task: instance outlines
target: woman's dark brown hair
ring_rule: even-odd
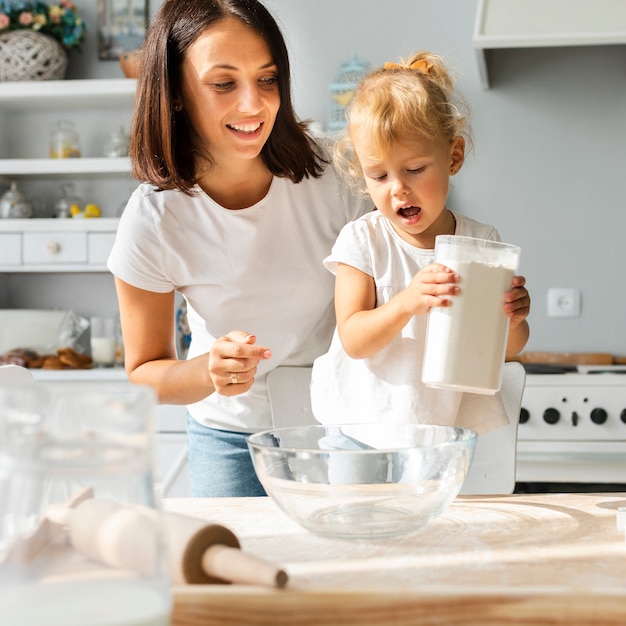
[[[290,66],[285,41],[275,20],[263,5],[256,0],[164,0],[146,36],[142,49],[142,65],[137,87],[137,97],[131,137],[130,153],[134,177],[139,181],[151,183],[160,189],[178,189],[190,195],[196,180],[196,164],[198,157],[211,163],[210,147],[201,145],[184,111],[175,111],[175,105],[181,93],[181,67],[187,50],[209,26],[232,16],[250,27],[266,41],[277,69],[280,106],[272,132],[261,153],[262,158],[273,175],[290,178],[295,184],[308,176],[320,177],[326,163],[322,151],[307,132],[305,123],[298,120],[294,111],[291,98]]]

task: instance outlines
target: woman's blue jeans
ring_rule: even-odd
[[[215,429],[204,426],[188,415],[187,422],[188,455],[192,495],[194,497],[220,497],[265,496],[266,494],[256,475],[246,441],[248,434]]]

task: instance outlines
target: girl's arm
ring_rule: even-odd
[[[530,311],[530,297],[525,285],[525,278],[522,276],[514,276],[512,288],[505,295],[505,301],[504,308],[505,312],[510,319],[509,333],[506,354],[507,357],[512,357],[520,353],[527,343],[529,336],[529,326],[526,318]]]
[[[189,404],[200,400],[217,391],[223,395],[237,395],[251,389],[259,359],[271,357],[269,349],[254,345],[255,337],[242,331],[234,331],[216,341],[209,352],[189,360],[178,360],[175,341],[175,292],[163,293],[150,292],[132,286],[116,277],[115,281],[118,299],[125,355],[125,368],[131,383],[149,385],[155,389],[160,403],[177,404]],[[237,373],[237,382],[233,383],[232,373]]]
[[[339,263],[337,268],[335,287],[335,303],[338,333],[344,349],[350,357],[358,359],[371,357],[389,344],[414,315],[424,315],[434,306],[448,306],[451,302],[444,296],[456,294],[459,290],[454,283],[458,280],[458,276],[445,266],[433,263],[417,273],[407,288],[380,306],[376,308],[376,286],[372,277],[351,266]]]

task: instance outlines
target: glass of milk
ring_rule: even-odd
[[[116,325],[116,321],[114,317],[103,317],[95,316],[90,318],[91,340],[91,350],[93,362],[96,367],[114,367],[116,360],[117,348]]]
[[[0,621],[3,626],[166,626],[170,625],[171,604],[166,548],[160,518],[160,504],[154,491],[153,466],[156,397],[150,388],[123,384],[110,387],[86,383],[34,383],[26,386],[0,387]]]
[[[450,235],[443,235],[436,238],[435,249],[435,262],[446,265],[459,275],[460,294],[451,297],[452,303],[450,307],[434,307],[429,314],[422,377],[423,382],[431,387],[483,394],[494,394],[500,389],[503,371],[508,333],[509,320],[504,311],[504,294],[511,288],[512,280],[518,269],[520,248],[509,244],[474,238]]]

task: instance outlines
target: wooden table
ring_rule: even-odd
[[[604,494],[552,494],[457,498],[440,518],[414,535],[372,542],[320,538],[297,526],[268,498],[165,499],[164,508],[225,525],[237,535],[245,551],[283,567],[289,573],[289,584],[284,590],[238,585],[188,586],[174,588],[173,626],[267,626],[354,625],[365,626],[533,624],[603,625],[626,626],[626,545],[624,531],[616,528],[616,509],[626,505],[626,493]]]

